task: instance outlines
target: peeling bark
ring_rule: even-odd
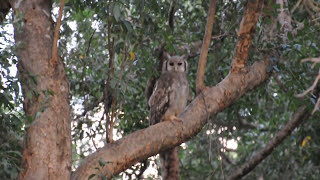
[[[57,180],[70,179],[71,173],[71,131],[70,118],[69,95],[69,86],[62,61],[59,58],[54,66],[50,66],[50,62],[53,40],[53,22],[51,18],[51,1],[37,0],[16,0],[10,5],[14,8],[15,16],[15,21],[14,25],[15,31],[15,40],[17,45],[18,63],[18,71],[24,98],[24,110],[26,114],[26,131],[22,165],[23,169],[20,173],[20,179],[42,179]]]
[[[174,147],[186,141],[201,131],[202,127],[207,123],[207,118],[220,112],[233,103],[239,98],[252,89],[267,79],[266,69],[268,65],[268,60],[260,61],[255,63],[249,68],[247,73],[231,73],[221,82],[214,87],[210,87],[202,91],[186,108],[180,116],[181,122],[162,122],[144,129],[132,133],[115,142],[97,150],[98,151],[86,157],[82,163],[73,174],[72,179],[77,180],[86,180],[91,174],[104,175],[110,178],[111,177],[123,171],[134,164],[156,154],[161,151]],[[104,162],[109,162],[102,166],[99,164],[100,158]]]
[[[246,72],[248,53],[252,42],[252,38],[251,38],[254,34],[257,21],[259,17],[260,13],[261,6],[263,1],[261,0],[249,0],[244,14],[242,20],[240,24],[239,30],[237,34],[238,38],[238,41],[236,47],[235,55],[233,59],[231,70],[231,73],[236,72]]]

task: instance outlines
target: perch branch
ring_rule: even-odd
[[[202,91],[201,95],[199,95],[189,104],[179,117],[183,121],[179,122],[162,122],[141,130],[136,131],[111,144],[109,144],[86,157],[82,163],[73,174],[72,179],[83,180],[87,179],[92,174],[99,174],[107,176],[109,178],[125,170],[134,164],[160,152],[178,145],[194,136],[202,130],[203,126],[207,123],[208,115],[213,116],[233,103],[239,98],[266,80],[268,77],[266,70],[269,64],[268,58],[265,60],[256,62],[249,68],[247,74],[230,74],[216,86],[207,88]],[[102,167],[99,166],[99,159],[110,162]],[[203,98],[207,99],[205,104]]]

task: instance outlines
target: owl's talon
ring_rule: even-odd
[[[172,122],[173,121],[175,121],[182,122],[182,121],[179,117],[173,116],[171,116],[169,120]]]

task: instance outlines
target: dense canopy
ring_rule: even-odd
[[[210,2],[199,0],[188,1],[160,0],[68,0],[64,2],[61,26],[57,26],[61,1],[24,0],[4,0],[0,5],[0,171],[0,179],[11,179],[33,177],[45,177],[45,173],[34,172],[29,164],[41,162],[42,153],[58,151],[44,161],[49,168],[43,172],[56,174],[50,178],[58,177],[59,171],[54,168],[60,163],[62,169],[67,169],[68,178],[79,177],[83,179],[105,177],[136,179],[144,177],[152,179],[160,176],[159,161],[156,155],[160,151],[180,144],[179,159],[180,179],[238,179],[235,173],[244,171],[243,164],[251,167],[244,179],[317,179],[320,175],[320,152],[319,89],[320,35],[320,2],[311,0],[272,0],[268,1],[256,0],[240,1],[226,0],[216,1],[212,18],[212,33],[208,32]],[[184,123],[162,123],[149,127],[147,99],[155,81],[159,76],[164,53],[187,56],[189,67],[188,77],[190,88],[189,105],[181,116]],[[201,68],[197,68],[201,58],[206,60],[203,79],[205,87],[197,89],[197,82]],[[58,56],[55,56],[54,45],[55,27],[59,27]],[[256,159],[257,167],[245,163],[260,156],[262,161]],[[119,168],[105,157],[118,158]],[[142,151],[139,143],[147,145]],[[71,159],[67,163],[63,159]]]

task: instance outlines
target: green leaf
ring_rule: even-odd
[[[116,21],[118,22],[120,18],[121,14],[120,5],[119,3],[115,3],[113,7],[113,15]]]

